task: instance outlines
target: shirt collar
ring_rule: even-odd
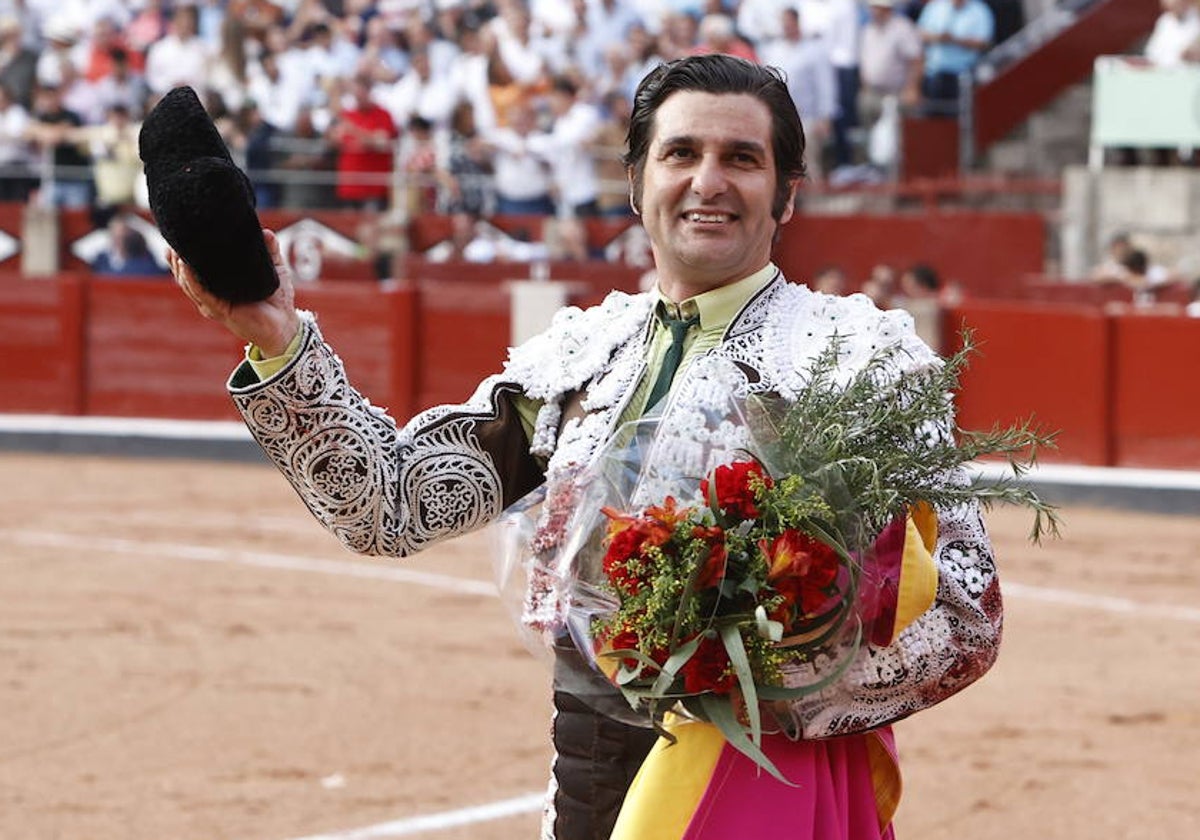
[[[700,330],[725,329],[744,305],[776,275],[777,269],[773,263],[769,263],[760,270],[736,282],[707,291],[676,304],[664,297],[660,291],[656,291],[658,297],[657,310],[673,318],[689,318],[700,315]]]

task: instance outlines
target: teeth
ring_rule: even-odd
[[[691,221],[700,222],[721,222],[726,221],[727,217],[725,214],[693,212],[686,214],[686,218]]]

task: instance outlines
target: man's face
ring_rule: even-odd
[[[680,91],[669,96],[656,112],[644,170],[639,204],[643,223],[650,238],[661,290],[676,300],[738,281],[767,264],[776,228],[792,216],[791,199],[778,222],[770,215],[776,190],[776,166],[771,143],[772,118],[765,103],[748,94],[714,94],[696,91]]]

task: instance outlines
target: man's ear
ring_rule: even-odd
[[[777,222],[780,225],[787,223],[792,217],[794,213],[796,198],[800,182],[800,178],[794,178],[789,180],[788,187],[787,199],[781,210],[780,216]]]
[[[627,167],[626,172],[629,185],[629,202],[631,209],[635,216],[641,216],[640,199],[640,186],[633,167]]]

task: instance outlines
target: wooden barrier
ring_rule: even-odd
[[[952,336],[964,324],[974,329],[980,352],[964,375],[958,402],[959,420],[963,428],[985,428],[1033,417],[1042,428],[1060,430],[1059,450],[1043,453],[1046,461],[1102,465],[1200,468],[1200,397],[1189,387],[1188,366],[1200,353],[1200,319],[1123,313],[1100,307],[969,300],[945,313],[945,333]],[[67,273],[51,280],[0,276],[0,411],[198,419],[235,418],[223,383],[242,353],[240,342],[198,316],[170,281],[88,278]],[[345,362],[354,386],[401,422],[423,407],[466,400],[483,377],[500,369],[509,343],[510,305],[506,287],[496,278],[317,284],[297,290],[298,304],[318,313],[323,332]]]
[[[1113,462],[1124,466],[1200,468],[1200,393],[1194,385],[1194,370],[1200,355],[1200,319],[1127,314],[1113,318],[1114,349],[1111,368],[1113,401],[1112,405],[1114,450]]]
[[[83,373],[84,348],[85,284],[78,276],[70,275],[47,279],[26,279],[17,274],[0,274],[0,411],[12,413],[82,414],[85,410],[85,379]]]
[[[962,388],[957,402],[959,424],[966,429],[987,429],[998,423],[1006,425],[1032,417],[1045,430],[1059,430],[1057,449],[1043,452],[1043,461],[1098,465],[1113,464],[1112,451],[1110,360],[1110,321],[1096,309],[998,303],[967,303],[947,313],[947,328],[956,335],[964,325],[972,330],[979,350],[962,379]]]

